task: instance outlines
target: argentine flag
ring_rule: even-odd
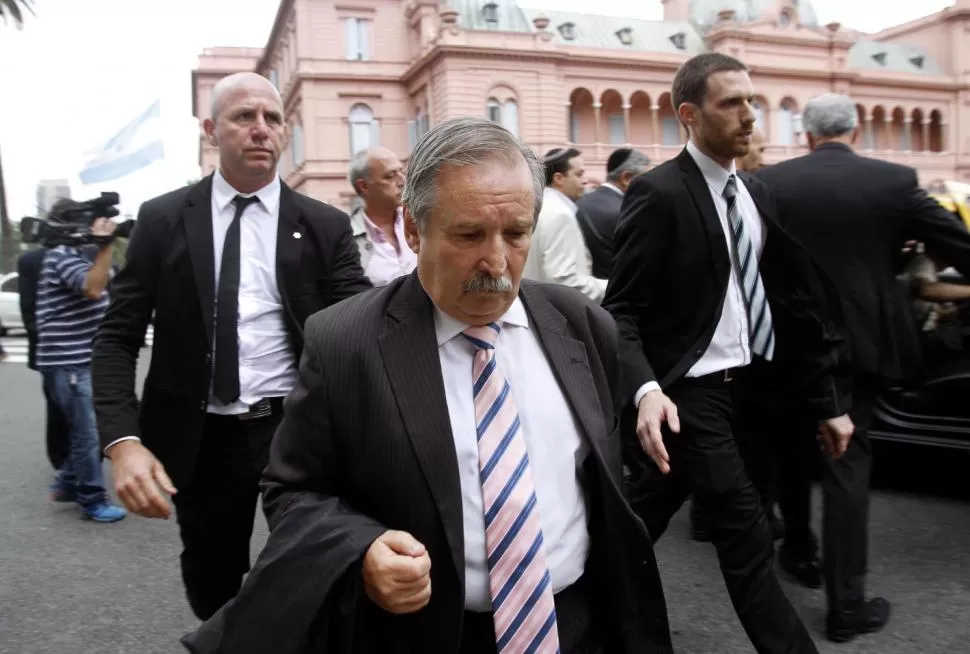
[[[84,185],[106,182],[124,177],[151,164],[156,161],[164,158],[164,151],[160,110],[160,101],[156,100],[152,105],[104,144],[87,153],[84,166],[79,175],[80,180]]]

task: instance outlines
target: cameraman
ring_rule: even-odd
[[[37,345],[36,364],[68,424],[70,456],[61,468],[51,489],[51,498],[56,501],[75,501],[80,505],[83,518],[106,523],[119,521],[126,516],[126,510],[107,502],[92,395],[90,366],[93,336],[110,302],[106,290],[111,275],[112,247],[110,242],[99,246],[93,261],[83,255],[79,247],[47,244],[41,268],[36,297]],[[66,224],[73,201],[62,199],[55,203],[47,222]],[[98,218],[91,223],[90,234],[95,237],[111,237],[115,230],[114,222],[106,218]]]

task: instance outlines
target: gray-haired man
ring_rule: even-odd
[[[272,529],[267,546],[237,599],[185,642],[195,652],[276,653],[331,651],[412,654],[553,654],[643,654],[672,652],[663,593],[649,535],[622,496],[620,441],[613,407],[620,405],[617,335],[611,316],[577,291],[552,284],[520,283],[543,193],[543,169],[533,153],[504,129],[486,120],[466,118],[444,122],[427,133],[412,153],[404,195],[408,243],[419,259],[416,273],[321,312],[308,321],[299,381],[289,398],[265,474],[264,504]]]
[[[807,102],[802,116],[812,153],[764,169],[758,174],[773,193],[783,225],[811,252],[832,283],[842,312],[854,376],[851,417],[856,429],[842,457],[825,459],[823,480],[824,506],[823,536],[825,585],[828,598],[828,638],[839,642],[882,628],[889,618],[890,604],[882,598],[865,599],[868,539],[868,495],[872,453],[868,437],[874,400],[884,381],[904,378],[911,372],[900,363],[906,359],[905,343],[916,340],[905,298],[899,295],[894,264],[907,238],[922,240],[966,276],[970,276],[970,233],[919,187],[915,169],[856,155],[852,147],[860,133],[857,109],[848,95],[826,94]],[[814,557],[814,539],[809,528],[809,481],[805,475],[798,503],[784,500],[798,494],[796,488],[781,494],[787,534],[780,559],[784,565],[809,563]],[[801,438],[812,439],[816,430],[806,420]],[[797,484],[795,475],[781,474],[783,485]]]
[[[611,154],[607,162],[607,182],[579,198],[576,203],[578,209],[576,216],[592,261],[592,272],[595,277],[608,280],[612,269],[613,247],[613,236],[620,213],[624,194],[634,178],[648,169],[650,164],[649,158],[637,149],[619,148]]]

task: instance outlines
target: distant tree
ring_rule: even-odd
[[[8,25],[11,21],[14,26],[19,28],[23,24],[24,12],[25,10],[33,14],[33,10],[31,6],[34,0],[0,0],[0,15]]]

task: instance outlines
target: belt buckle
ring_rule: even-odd
[[[254,404],[250,405],[250,409],[248,412],[244,413],[239,416],[239,420],[248,420],[261,418],[270,416],[272,412],[271,404],[269,400],[264,398]]]
[[[733,369],[729,368],[723,371],[724,373],[723,380],[726,384],[727,383],[734,381],[734,376],[733,378],[731,374],[732,370]]]

